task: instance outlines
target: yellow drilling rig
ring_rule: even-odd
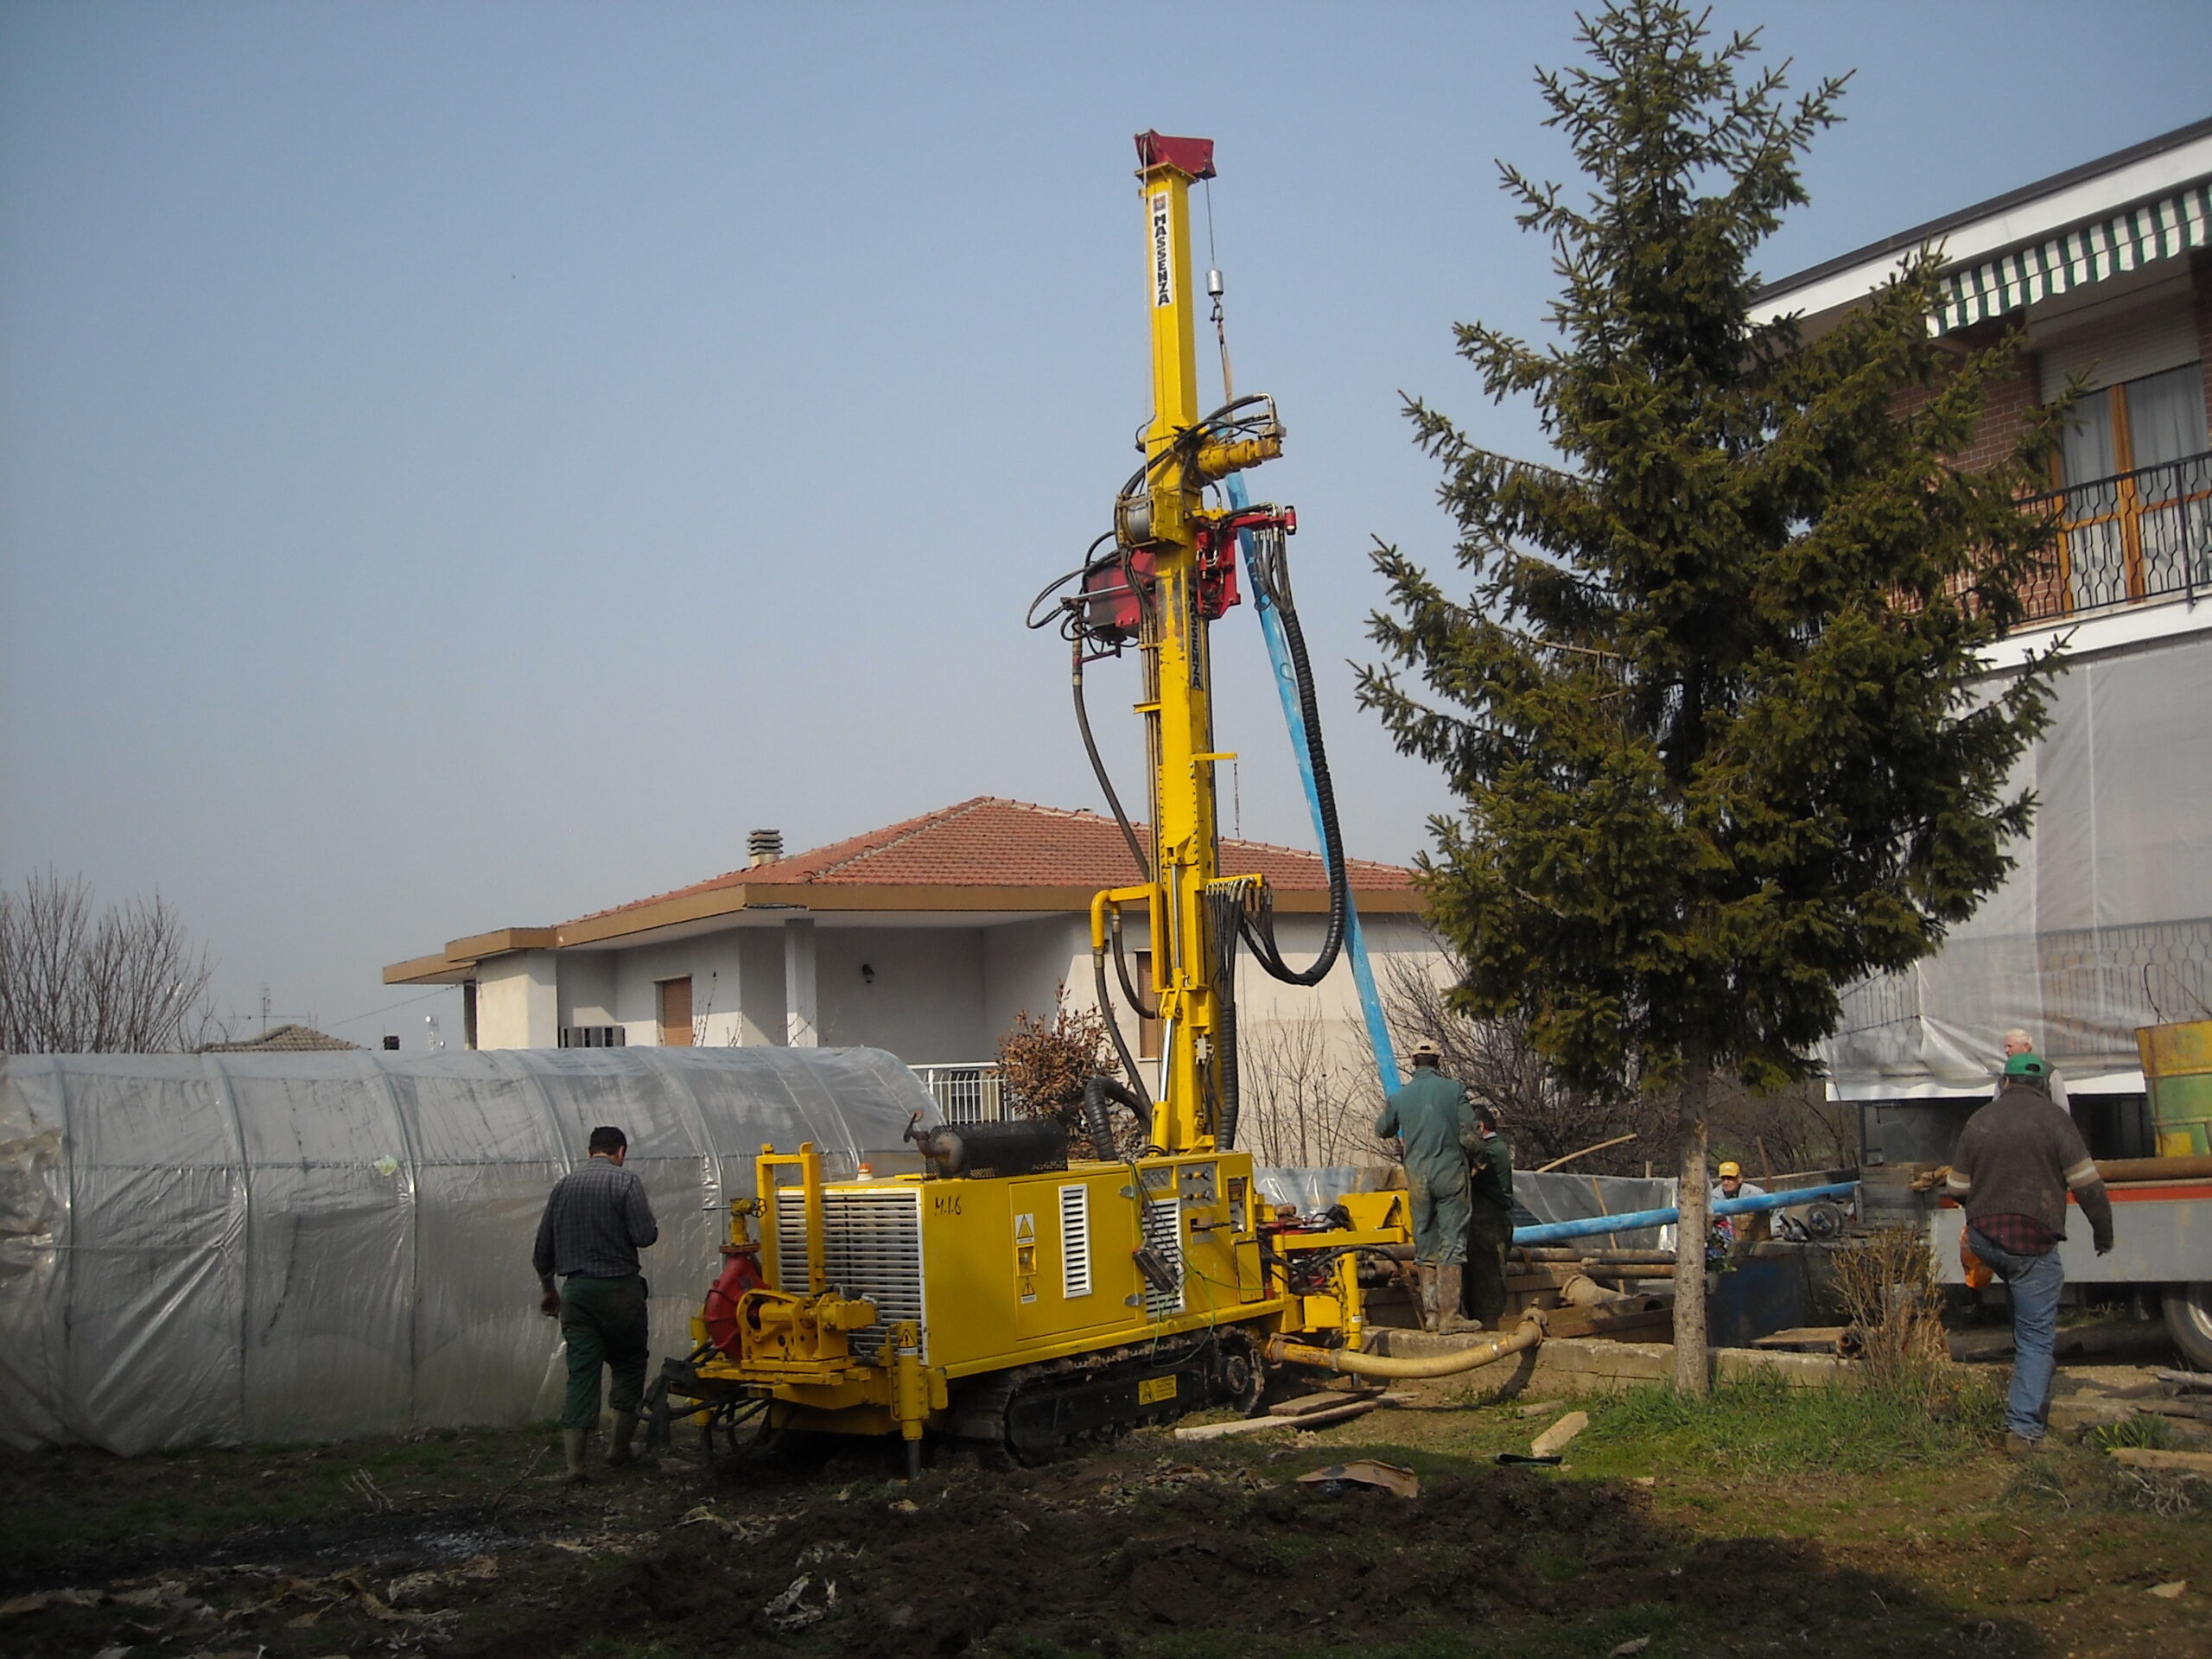
[[[1210,415],[1200,410],[1190,230],[1191,186],[1214,175],[1211,142],[1147,133],[1138,137],[1154,402],[1138,469],[1116,497],[1112,530],[1031,609],[1071,640],[1084,744],[1098,764],[1080,693],[1084,664],[1134,650],[1141,666],[1152,812],[1141,835],[1100,774],[1145,881],[1096,895],[1090,938],[1098,1000],[1122,1062],[1122,1078],[1092,1077],[1084,1100],[1091,1159],[1070,1158],[1069,1132],[1053,1118],[909,1129],[926,1166],[921,1173],[826,1182],[814,1147],[760,1154],[755,1197],[734,1203],[724,1273],[694,1324],[696,1353],[665,1368],[658,1410],[739,1438],[774,1428],[902,1437],[917,1472],[925,1437],[956,1437],[1026,1463],[1077,1440],[1219,1404],[1254,1408],[1271,1364],[1300,1363],[1395,1375],[1465,1368],[1365,1357],[1360,1268],[1411,1241],[1405,1193],[1349,1194],[1324,1217],[1275,1212],[1255,1186],[1252,1157],[1234,1148],[1237,1096],[1232,969],[1241,941],[1277,977],[1315,985],[1338,955],[1350,900],[1332,803],[1323,830],[1331,887],[1330,930],[1319,961],[1294,970],[1275,949],[1267,881],[1219,865],[1209,657],[1209,626],[1238,600],[1236,553],[1251,538],[1250,575],[1290,616],[1313,759],[1319,761],[1317,723],[1281,561],[1291,512],[1219,499],[1222,480],[1281,455],[1283,435],[1269,397],[1233,397]],[[1160,1029],[1160,1098],[1151,1099],[1111,1009],[1109,959],[1126,1001]],[[1149,983],[1134,984],[1122,943],[1124,914],[1141,915],[1151,946]]]

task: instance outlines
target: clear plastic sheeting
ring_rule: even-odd
[[[1823,1049],[1837,1099],[1859,1101],[1975,1096],[1993,1088],[2008,1028],[2029,1030],[2074,1095],[2143,1091],[2133,1032],[2142,1026],[2204,1017],[2212,1002],[2212,633],[2145,642],[2078,658],[2053,687],[2050,727],[2017,769],[2012,787],[2034,790],[2038,804],[2031,835],[2009,849],[2017,866],[2003,887],[1932,956],[1908,971],[1860,982],[1844,995],[1842,1027]]]
[[[1398,1184],[1396,1166],[1255,1166],[1254,1178],[1259,1192],[1276,1206],[1289,1205],[1304,1216],[1325,1212],[1346,1193],[1377,1190]]]
[[[410,1058],[384,1052],[0,1057],[0,1442],[18,1449],[80,1441],[125,1454],[190,1444],[309,1440],[551,1417],[559,1408],[564,1363],[557,1325],[539,1313],[531,1253],[547,1192],[581,1160],[593,1126],[621,1127],[660,1224],[659,1243],[644,1253],[655,1358],[690,1351],[689,1321],[719,1268],[730,1199],[752,1194],[758,1151],[815,1142],[832,1178],[918,1166],[902,1138],[912,1113],[938,1117],[928,1091],[895,1056],[874,1049],[749,1048],[461,1052]]]
[[[1669,1208],[1675,1205],[1677,1184],[1672,1178],[1618,1177],[1516,1171],[1514,1179],[1514,1225],[1519,1227]],[[1670,1224],[1607,1235],[1597,1235],[1573,1242],[1592,1249],[1672,1249],[1676,1230]]]

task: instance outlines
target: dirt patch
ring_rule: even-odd
[[[543,1436],[476,1437],[474,1442],[200,1453],[162,1465],[73,1455],[14,1465],[29,1500],[0,1517],[0,1653],[58,1659],[129,1646],[139,1658],[327,1659],[338,1654],[491,1659],[516,1652],[611,1659],[1091,1654],[1204,1659],[1266,1647],[1288,1658],[1357,1643],[1366,1659],[1470,1654],[1587,1659],[1643,1640],[1642,1659],[1809,1651],[1838,1630],[1855,1630],[1854,1650],[1973,1659],[2169,1651],[2202,1604],[2151,1598],[2147,1584],[2212,1578],[2194,1529],[2146,1516],[2033,1512],[2000,1459],[1969,1459],[1940,1477],[1729,1478],[1712,1452],[1645,1478],[1619,1446],[1591,1450],[1581,1471],[1497,1468],[1491,1452],[1526,1444],[1529,1426],[1509,1411],[1395,1413],[1286,1444],[1185,1446],[1150,1433],[1045,1469],[999,1474],[956,1462],[902,1485],[896,1457],[849,1446],[826,1458],[705,1474],[689,1463],[604,1476],[580,1491],[523,1474]],[[1420,1497],[1299,1485],[1308,1469],[1367,1454],[1418,1468]]]
[[[556,1596],[469,1623],[449,1649],[458,1656],[564,1651],[592,1641],[649,1643],[677,1654],[830,1651],[860,1659],[980,1652],[1141,1652],[1211,1635],[1234,1643],[1263,1637],[1281,1648],[1385,1637],[1401,1642],[1503,1630],[1688,1634],[1714,1623],[1711,1586],[1726,1582],[1729,1605],[1778,1612],[1788,1638],[1886,1606],[1893,1652],[1937,1654],[1975,1636],[1980,1654],[2031,1654],[2037,1647],[2024,1626],[1993,1631],[1931,1603],[1907,1586],[1827,1564],[1814,1546],[1768,1541],[1695,1540],[1656,1521],[1632,1491],[1524,1471],[1482,1468],[1428,1482],[1414,1501],[1358,1488],[1332,1497],[1295,1484],[1303,1460],[1268,1475],[1236,1464],[1158,1458],[1017,1474],[926,1478],[910,1492],[875,1484],[809,1495],[772,1519],[747,1521],[709,1503],[643,1552],[581,1573]]]

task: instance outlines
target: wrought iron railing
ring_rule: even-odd
[[[2058,528],[2055,580],[2030,588],[2030,619],[2037,620],[2116,606],[2212,592],[2212,452],[2068,487],[2025,504],[2029,510],[2055,513]]]
[[[918,1065],[911,1067],[933,1096],[945,1121],[954,1123],[995,1122],[1004,1116],[1000,1069],[995,1062],[965,1064]]]

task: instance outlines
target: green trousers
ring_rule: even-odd
[[[596,1429],[601,1413],[601,1370],[603,1364],[613,1373],[607,1402],[615,1413],[635,1413],[641,1400],[648,1357],[647,1296],[643,1275],[634,1274],[618,1278],[591,1278],[577,1273],[564,1280],[562,1289],[560,1324],[566,1345],[568,1379],[563,1423],[567,1429]]]
[[[1511,1213],[1478,1197],[1471,1201],[1466,1249],[1466,1265],[1463,1281],[1463,1313],[1468,1317],[1491,1325],[1504,1313],[1509,1300],[1506,1278],[1512,1230]]]

